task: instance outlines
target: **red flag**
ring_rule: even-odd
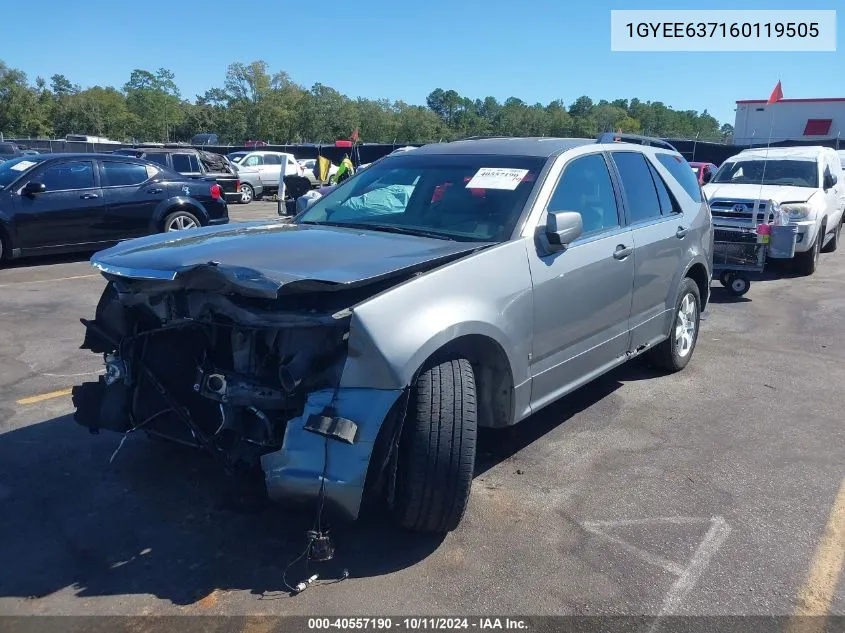
[[[352,133],[351,138],[352,142],[358,142],[359,136],[358,128],[356,127]]]
[[[776,85],[769,98],[766,105],[772,104],[783,99],[783,94],[782,90],[781,81],[779,80]]]

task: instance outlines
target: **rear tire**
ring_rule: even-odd
[[[476,392],[474,374],[470,363],[463,358],[444,362],[429,368],[420,375],[412,393],[411,402],[401,435],[396,476],[396,494],[392,510],[395,519],[402,527],[416,531],[444,533],[454,529],[459,523],[467,506],[475,464],[477,425]]]
[[[0,229],[0,266],[2,266],[11,255],[9,251],[8,242],[2,229]]]
[[[837,250],[840,239],[842,225],[841,221],[836,228],[833,236],[827,244],[822,248],[822,252],[829,253],[834,252]]]
[[[682,370],[689,362],[693,354],[699,333],[701,305],[700,292],[696,283],[691,279],[687,277],[682,280],[677,300],[671,329],[668,338],[649,351],[646,356],[653,366],[668,372],[672,373]]]
[[[821,250],[821,243],[823,239],[824,231],[823,227],[818,233],[812,247],[806,251],[802,252],[796,253],[793,259],[793,266],[795,271],[802,275],[807,276],[811,275],[815,272],[817,268]]]
[[[174,231],[200,227],[201,224],[198,218],[193,214],[186,211],[176,211],[166,216],[163,223],[164,232]]]
[[[245,183],[241,183],[240,189],[241,197],[240,204],[248,204],[255,199],[255,194],[254,190],[251,185]]]

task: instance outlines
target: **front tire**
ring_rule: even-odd
[[[841,221],[836,228],[833,236],[827,244],[822,248],[822,252],[829,253],[834,252],[837,250],[840,239],[842,225]]]
[[[814,242],[811,248],[803,252],[796,253],[793,259],[793,265],[795,270],[800,274],[806,276],[812,275],[816,270],[818,265],[825,228],[823,226],[817,234]]]
[[[699,288],[693,280],[687,277],[683,279],[676,305],[670,333],[668,338],[648,352],[648,358],[653,365],[665,371],[674,373],[683,369],[689,362],[693,354],[697,341],[700,323],[701,302]]]
[[[442,533],[452,530],[458,525],[466,509],[470,491],[475,461],[477,426],[476,391],[473,369],[466,359],[445,361],[422,372],[413,390],[411,402],[401,435],[396,476],[396,494],[392,510],[395,519],[402,527],[416,531]]]
[[[255,194],[254,190],[250,184],[241,183],[240,189],[241,197],[240,204],[248,204],[255,199]]]

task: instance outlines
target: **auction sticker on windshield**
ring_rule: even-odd
[[[528,169],[496,168],[490,168],[482,167],[475,174],[466,185],[466,188],[473,189],[490,189],[513,190],[519,185],[528,173]]]
[[[10,166],[10,169],[18,171],[23,171],[35,165],[36,163],[32,161],[27,161],[25,160]]]

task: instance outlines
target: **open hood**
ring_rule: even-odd
[[[396,274],[428,269],[490,245],[486,243],[449,241],[431,238],[328,226],[264,223],[241,223],[154,235],[125,242],[95,254],[90,262],[108,276],[141,280],[175,281],[181,285],[236,292],[248,296],[275,298],[282,292],[338,290],[382,280]]]

